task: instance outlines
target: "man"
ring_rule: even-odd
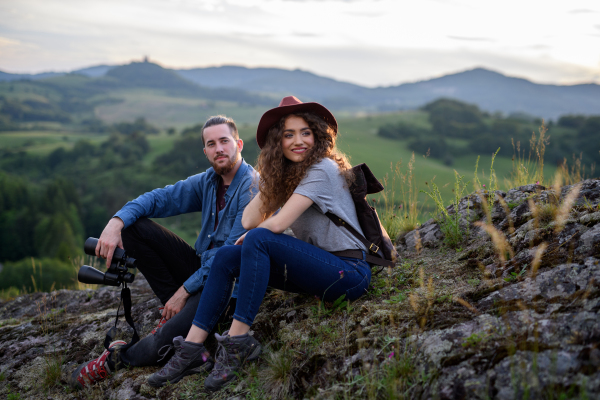
[[[136,264],[163,305],[161,321],[151,334],[129,348],[119,349],[126,342],[120,341],[113,342],[101,356],[78,367],[72,375],[72,385],[81,388],[103,379],[116,369],[128,366],[142,366],[157,365],[161,358],[159,351],[163,346],[171,344],[173,338],[187,333],[191,326],[204,284],[207,278],[215,253],[224,245],[233,245],[246,231],[241,224],[242,212],[251,199],[250,187],[256,176],[255,170],[242,159],[243,142],[239,137],[235,121],[222,115],[208,118],[201,131],[204,147],[204,153],[212,166],[207,171],[165,187],[148,192],[129,202],[110,220],[100,236],[95,255],[106,259],[108,267],[116,246],[127,250],[127,255],[136,259]],[[194,249],[176,235],[147,218],[165,217],[198,211],[202,212],[202,226]]]

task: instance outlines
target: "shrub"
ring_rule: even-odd
[[[50,291],[55,288],[72,287],[76,281],[76,271],[70,263],[48,258],[38,259],[30,258],[32,259],[25,259],[15,262],[6,262],[0,274],[0,289],[8,289],[12,287],[19,288],[24,288],[26,292]]]

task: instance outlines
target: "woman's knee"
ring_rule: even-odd
[[[221,268],[232,269],[236,266],[240,267],[239,266],[241,262],[241,246],[232,245],[230,246],[224,246],[219,249],[215,255],[212,264],[211,268]]]
[[[273,232],[268,229],[264,228],[256,228],[248,231],[244,240],[244,246],[252,246],[254,247],[259,246],[265,243],[265,239],[270,236],[275,235]]]

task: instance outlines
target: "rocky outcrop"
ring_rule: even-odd
[[[461,199],[457,210],[449,206],[450,215],[458,214],[463,236],[458,245],[449,249],[439,222],[433,219],[400,237],[397,244],[401,257],[396,268],[373,277],[370,292],[352,304],[323,304],[309,296],[272,291],[267,294],[253,328],[266,350],[258,364],[247,367],[238,382],[215,394],[204,392],[201,377],[193,376],[158,391],[146,385],[146,379],[156,368],[121,370],[86,392],[68,390],[65,381],[75,366],[100,354],[105,331],[113,325],[118,302],[118,288],[29,294],[0,305],[0,341],[1,397],[19,393],[21,399],[51,398],[56,399],[95,398],[125,399],[216,398],[303,398],[326,399],[342,398],[493,399],[600,398],[600,180],[588,180],[580,183],[578,195],[566,209],[573,185],[561,188],[560,194],[539,185],[529,185],[502,192],[480,192]],[[158,304],[141,275],[134,282],[134,318],[142,334],[148,333],[158,321]],[[119,326],[122,337],[130,337],[130,328],[121,320]],[[48,378],[52,364],[58,364],[59,377]],[[215,343],[209,341],[208,348],[214,351]]]

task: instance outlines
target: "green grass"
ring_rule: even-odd
[[[160,133],[155,135],[147,135],[146,137],[148,141],[150,146],[150,150],[144,158],[143,162],[146,166],[150,166],[158,156],[169,151],[173,148],[174,144],[175,138],[166,134],[164,131]],[[203,151],[200,148],[199,151]]]
[[[407,111],[407,112],[388,114],[377,116],[339,119],[340,137],[338,144],[340,149],[349,155],[353,164],[366,162],[377,177],[382,180],[386,173],[391,174],[391,166],[401,159],[405,165],[412,155],[412,151],[408,149],[406,141],[384,138],[377,135],[377,126],[394,121],[416,121],[420,123],[426,123],[426,114],[418,111]],[[459,157],[452,166],[445,165],[443,161],[431,158],[425,158],[420,154],[416,154],[415,173],[418,191],[426,188],[425,182],[430,182],[433,178],[438,184],[441,195],[448,203],[452,196],[452,188],[451,184],[454,180],[454,168],[459,174],[470,178],[473,174],[477,155]],[[511,160],[498,157],[495,163],[495,170],[501,183],[504,176],[509,176],[512,168]],[[480,161],[480,170],[484,170],[486,177],[491,160],[491,153],[489,156],[483,155]],[[420,202],[425,201],[425,196],[421,195]],[[481,179],[485,177],[482,172]]]
[[[0,82],[0,95],[19,100],[29,100],[29,99],[41,101],[51,100],[56,101],[60,100],[61,98],[59,91],[46,87],[41,87],[34,82],[19,81],[17,82]]]
[[[96,107],[96,116],[107,123],[115,123],[133,119],[143,115],[147,121],[162,128],[173,127],[179,130],[203,122],[211,116],[219,114],[224,114],[235,119],[239,123],[257,124],[260,117],[265,110],[265,106],[242,106],[232,102],[214,101],[205,99],[171,96],[159,90],[142,89],[111,91],[110,97],[116,99],[122,99],[122,103],[112,104],[103,104]],[[104,97],[99,96],[96,100],[100,100]]]
[[[16,131],[0,132],[0,149],[23,150],[35,155],[46,155],[60,147],[67,149],[71,149],[78,140],[88,140],[93,143],[98,144],[106,140],[108,135],[76,132],[72,132],[67,130],[47,131],[37,130],[35,131]]]

